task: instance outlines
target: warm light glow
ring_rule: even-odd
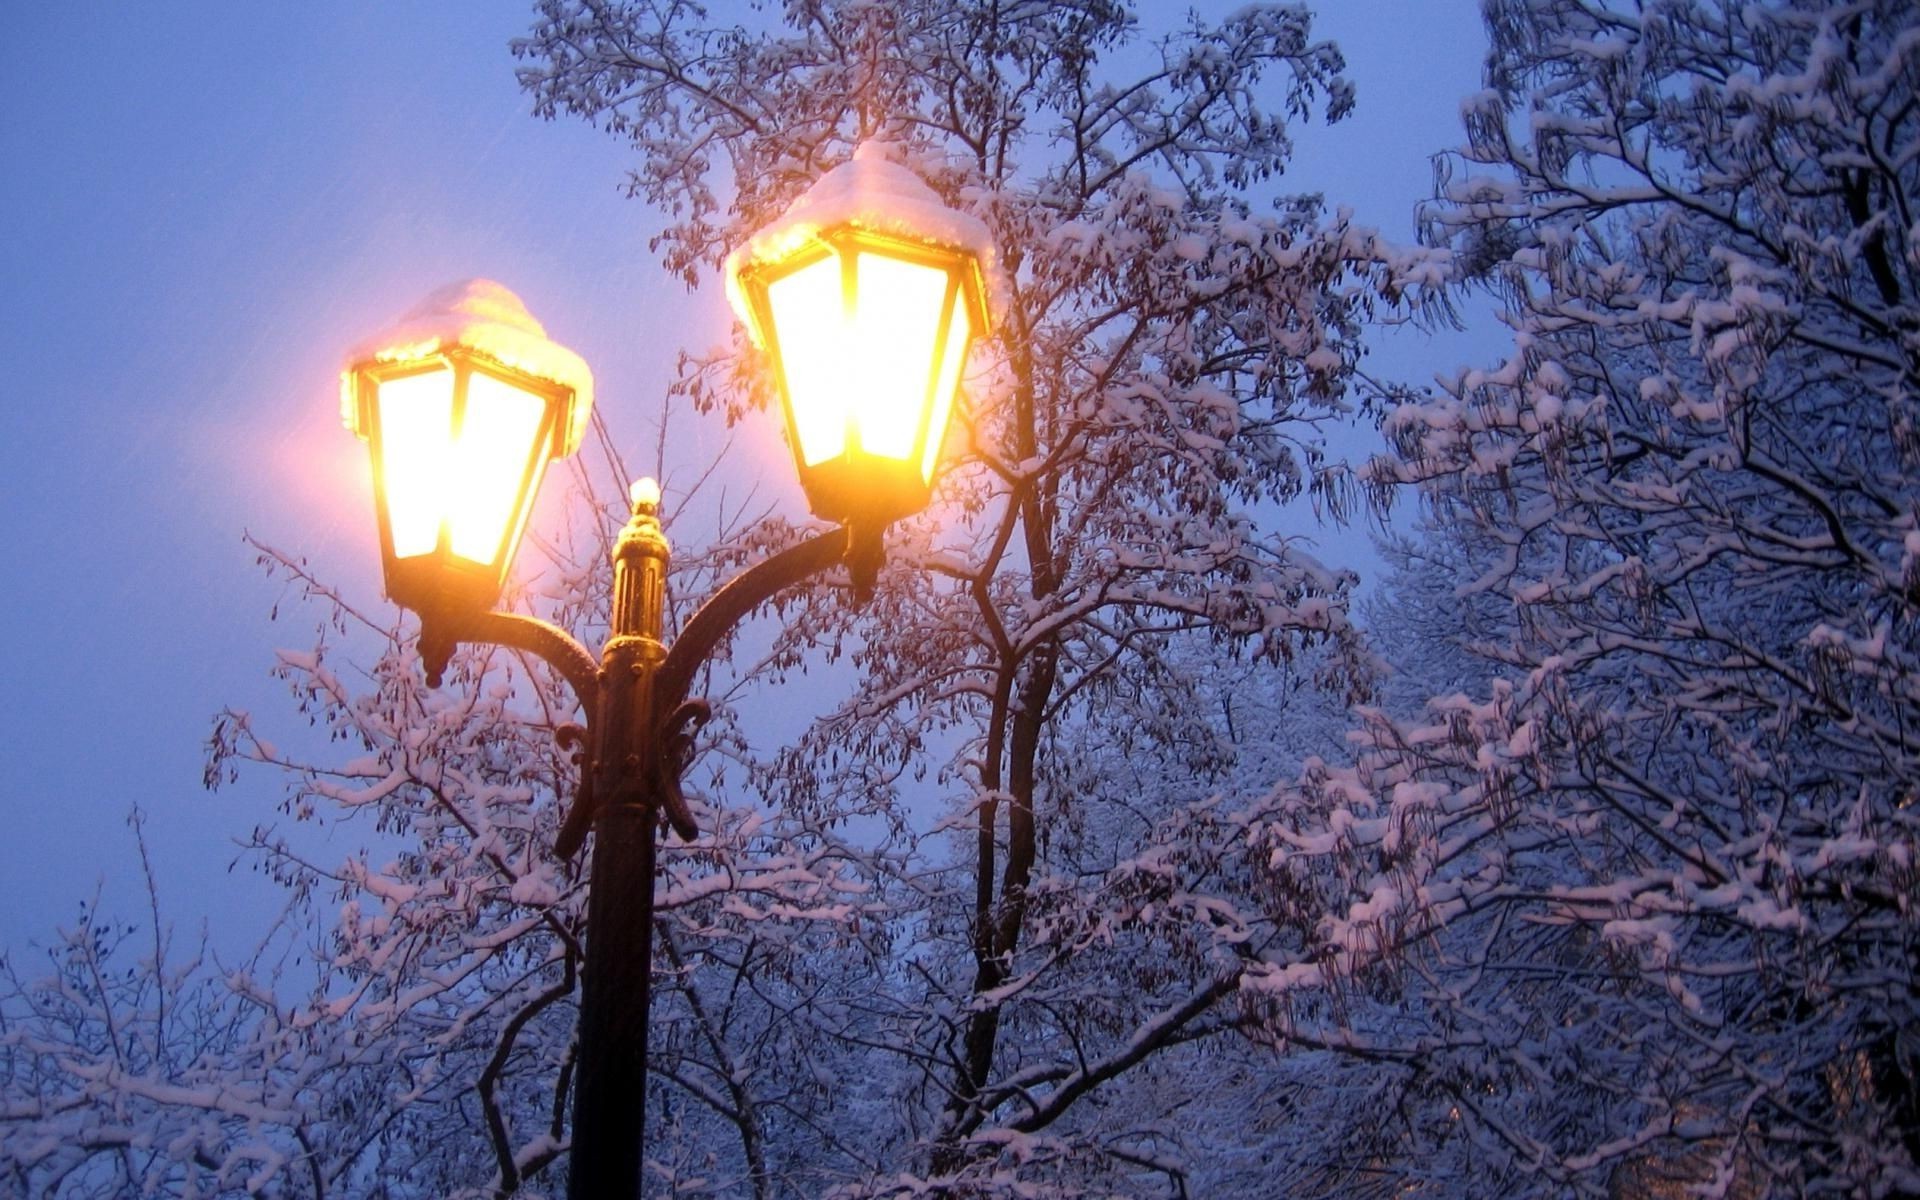
[[[940,315],[948,288],[948,271],[867,252],[857,255],[856,305],[844,359],[850,366],[849,419],[856,429],[862,451],[880,457],[909,461],[915,460],[937,349]]]
[[[448,471],[455,373],[444,366],[424,372],[386,380],[379,385],[378,417],[382,475],[394,554],[401,559],[434,552],[437,546],[444,517],[443,490]]]
[[[929,472],[939,445],[935,436],[924,450],[920,444],[934,357],[939,348],[939,318],[949,290],[948,270],[867,252],[855,255],[851,313],[840,256],[822,258],[772,282],[767,288],[802,462],[810,466],[839,457],[854,445],[867,455],[909,462],[921,459]],[[960,313],[958,341],[950,337],[940,371],[936,430],[942,428],[965,349],[966,318]]]
[[[930,483],[947,427],[972,332],[967,306],[956,301],[953,305],[943,356],[934,385],[933,405],[920,465],[922,478]]]
[[[484,565],[495,561],[518,510],[520,496],[538,480],[529,478],[530,464],[536,472],[545,459],[547,446],[539,443],[547,401],[477,370],[468,377],[464,418],[451,453],[445,458],[450,472],[445,481],[446,513],[452,553]]]
[[[848,361],[841,260],[837,255],[830,255],[772,282],[767,289],[769,307],[778,330],[780,359],[792,405],[792,418],[801,461],[809,466],[840,456],[846,448],[846,389],[843,381]]]
[[[468,374],[464,414],[457,427],[454,418],[454,371],[442,367],[381,382],[378,408],[384,485],[395,558],[406,559],[436,552],[444,532],[452,553],[483,566],[494,562],[517,514],[521,492],[534,482],[546,455],[541,439],[547,401],[479,371]]]

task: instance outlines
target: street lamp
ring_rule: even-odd
[[[914,174],[887,161],[879,145],[862,145],[852,161],[828,173],[782,217],[729,256],[726,266],[729,294],[754,340],[771,358],[802,486],[815,516],[857,527],[877,527],[925,507],[969,340],[988,323],[985,269],[992,253],[980,226],[946,208]]]
[[[864,595],[879,566],[881,529],[925,506],[968,346],[989,325],[985,281],[994,253],[982,223],[944,207],[928,187],[879,148],[865,145],[727,260],[728,291],[775,374],[803,487],[815,514],[840,525],[745,569],[716,592],[666,645],[663,616],[670,549],[658,519],[659,487],[650,479],[633,485],[630,518],[614,544],[610,635],[598,660],[567,632],[533,617],[492,611],[547,461],[576,449],[591,406],[591,374],[576,355],[552,343],[510,290],[481,280],[445,288],[351,358],[342,383],[346,423],[370,443],[388,596],[421,615],[420,651],[429,683],[436,686],[458,642],[501,644],[540,655],[572,685],[589,725],[556,731],[566,748],[585,751],[581,787],[556,838],[555,854],[570,859],[593,831],[588,907],[589,960],[583,973],[568,1194],[575,1199],[638,1196],[643,1135],[656,831],[663,817],[684,840],[698,835],[679,786],[706,703],[686,695],[699,668],[738,622],[782,590],[841,563]]]
[[[548,461],[576,450],[592,406],[591,372],[576,354],[552,342],[512,292],[491,281],[470,280],[435,291],[396,326],[357,349],[343,378],[342,407],[345,424],[370,444],[386,591],[394,601],[420,612],[439,608],[486,609],[496,601]]]

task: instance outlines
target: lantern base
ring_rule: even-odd
[[[855,528],[873,530],[875,538],[887,524],[924,509],[930,500],[930,488],[916,464],[855,452],[823,462],[800,467],[801,482],[812,512],[819,518]]]
[[[501,580],[493,567],[472,562],[445,550],[432,553],[400,558],[388,558],[384,565],[387,596],[394,602],[424,616],[440,613],[460,614],[485,611],[493,607],[501,592]]]

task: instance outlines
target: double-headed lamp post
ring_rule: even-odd
[[[650,479],[633,484],[631,517],[615,541],[609,637],[597,660],[568,632],[529,616],[493,611],[547,462],[576,450],[591,412],[592,374],[577,355],[553,343],[510,290],[481,279],[447,287],[352,355],[342,383],[345,422],[370,445],[387,594],[421,618],[420,649],[429,685],[437,685],[457,643],[493,643],[537,654],[571,684],[588,719],[584,735],[568,727],[565,744],[586,750],[579,791],[556,838],[555,854],[570,859],[593,832],[585,964],[575,1064],[569,1195],[577,1199],[639,1195],[644,1117],[656,833],[663,818],[685,840],[699,833],[679,789],[694,733],[708,706],[686,693],[716,644],[743,618],[781,590],[843,562],[862,596],[878,571],[882,528],[924,507],[969,343],[986,329],[991,245],[980,222],[945,208],[919,178],[870,145],[817,182],[785,215],[728,257],[727,291],[773,368],[803,489],[814,514],[839,526],[750,567],[713,594],[668,647],[662,622],[670,548],[658,521],[659,487]]]

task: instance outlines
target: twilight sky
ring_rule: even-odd
[[[129,809],[143,807],[165,915],[189,935],[207,918],[221,944],[260,931],[281,897],[235,858],[234,836],[279,817],[279,784],[259,773],[211,795],[200,784],[209,719],[225,704],[251,711],[265,733],[296,738],[306,725],[269,672],[275,646],[304,646],[321,610],[299,604],[255,567],[242,530],[300,555],[361,605],[383,607],[364,449],[337,422],[339,356],[437,286],[469,275],[496,278],[517,291],[553,337],[586,357],[617,431],[637,432],[657,401],[678,347],[722,340],[730,318],[717,285],[687,296],[649,257],[650,210],[618,194],[629,151],[580,122],[540,123],[517,88],[506,44],[530,23],[530,6],[513,0],[360,0],[304,6],[201,0],[176,5],[19,4],[0,7],[0,153],[0,349],[11,378],[0,489],[8,516],[0,576],[0,702],[11,721],[0,777],[0,953],[44,940],[99,888],[112,911],[145,916]],[[1320,0],[1319,31],[1340,41],[1359,89],[1358,113],[1332,129],[1301,130],[1290,190],[1320,190],[1394,237],[1412,239],[1411,206],[1430,189],[1429,153],[1459,141],[1457,98],[1478,87],[1483,39],[1472,0]],[[1482,340],[1397,336],[1373,365],[1418,380],[1488,352]],[[1364,533],[1321,533],[1323,560],[1355,563]],[[693,459],[720,434],[680,422],[675,449]],[[775,446],[771,432],[737,454]]]

